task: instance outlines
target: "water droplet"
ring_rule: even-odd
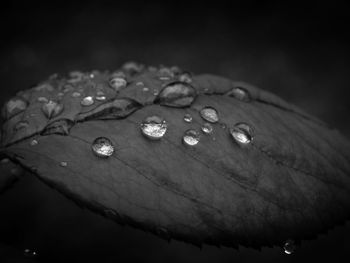
[[[193,119],[191,115],[187,113],[188,114],[185,114],[183,119],[184,119],[185,122],[190,123],[191,123]]]
[[[16,98],[9,100],[6,105],[6,109],[7,117],[10,117],[18,113],[23,111],[27,108],[28,104],[23,100],[19,98]]]
[[[94,104],[94,98],[91,96],[86,96],[88,97],[84,97],[81,101],[82,102],[80,102],[82,106],[90,106]]]
[[[140,125],[143,136],[144,135],[148,138],[154,140],[158,140],[162,138],[165,134],[167,130],[167,124],[165,120],[158,116],[150,116],[145,119]]]
[[[294,241],[290,239],[288,239],[285,243],[283,247],[285,253],[289,255],[295,252],[296,246]]]
[[[117,77],[113,77],[109,82],[110,86],[117,92],[121,90],[122,88],[126,87],[127,83],[127,81],[123,78]]]
[[[246,145],[250,143],[253,139],[253,133],[252,129],[248,124],[244,123],[236,123],[234,127],[230,129],[230,133],[234,140],[241,145]]]
[[[191,83],[192,81],[192,77],[190,73],[188,72],[183,72],[179,77],[179,81],[187,83]]]
[[[43,103],[47,103],[49,100],[45,97],[39,97],[38,96],[37,101]]]
[[[16,131],[27,128],[29,125],[30,124],[26,121],[21,121],[17,123],[14,127],[14,131]]]
[[[105,101],[106,100],[106,96],[97,96],[94,98],[98,101]]]
[[[228,126],[224,123],[220,123],[220,127],[223,129],[226,129],[227,127]]]
[[[202,109],[200,112],[201,117],[205,120],[211,123],[215,123],[219,121],[219,118],[217,110],[215,108],[208,106],[207,106],[203,108]]]
[[[34,140],[31,140],[30,145],[33,146],[38,145],[38,141],[36,139],[32,139]]]
[[[229,91],[226,95],[230,96],[242,101],[247,102],[251,101],[251,96],[249,92],[245,89],[241,87],[235,87],[230,91]]]
[[[213,132],[213,128],[211,124],[209,123],[204,123],[201,127],[201,131],[202,129],[203,133],[207,134],[211,134]]]
[[[73,92],[71,96],[74,98],[80,97],[81,95],[81,93],[79,92]]]
[[[33,250],[26,248],[28,249],[24,249],[23,253],[25,257],[32,258],[37,256],[37,252]]]
[[[153,90],[153,95],[156,96],[159,94],[159,91],[156,89]]]
[[[95,139],[92,144],[92,150],[96,156],[104,158],[106,158],[112,155],[114,151],[114,147],[112,143],[108,138],[103,137],[99,137]]]
[[[183,136],[183,141],[186,145],[190,146],[194,146],[198,144],[200,140],[200,137],[199,132],[193,129],[186,130]]]
[[[136,86],[144,86],[144,83],[139,81],[139,82],[136,83]]]
[[[196,91],[190,84],[182,82],[172,82],[162,89],[158,96],[157,101],[162,105],[173,107],[183,107],[190,106],[196,97],[197,94]]]
[[[149,88],[148,87],[144,87],[142,90],[145,92],[149,91]]]
[[[42,106],[42,111],[47,118],[49,119],[53,118],[57,116],[62,112],[64,107],[63,104],[58,103],[54,101],[50,100]]]

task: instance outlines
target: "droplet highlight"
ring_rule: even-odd
[[[26,248],[28,249],[24,249],[23,254],[25,257],[29,258],[33,258],[37,256],[37,252],[33,250]]]
[[[200,116],[205,120],[208,122],[213,123],[215,123],[219,121],[219,116],[217,110],[214,108],[209,106],[205,106],[207,107],[202,108],[200,112]]]
[[[94,104],[94,98],[91,96],[87,96],[83,98],[80,103],[81,103],[82,106],[90,106]]]
[[[285,243],[283,247],[284,251],[284,253],[289,255],[295,252],[296,246],[294,241],[290,239],[288,239]]]
[[[141,123],[140,127],[143,135],[148,138],[152,140],[160,140],[165,134],[167,130],[167,124],[165,120],[158,116],[151,116],[149,117],[148,117]]]
[[[186,115],[185,113],[183,120],[188,123],[191,123],[193,119],[191,115],[187,113]]]
[[[53,118],[57,116],[62,112],[64,107],[63,104],[61,104],[57,102],[51,100],[42,105],[42,111],[47,118],[49,119]]]
[[[197,95],[197,93],[195,89],[190,84],[183,82],[172,82],[163,88],[159,94],[156,100],[159,104],[171,107],[186,107],[191,105],[195,99]]]
[[[239,144],[245,146],[243,145],[247,145],[251,143],[253,139],[253,132],[252,127],[245,123],[238,123],[232,128],[230,128],[230,133],[233,139]]]
[[[36,139],[32,139],[34,140],[31,140],[30,144],[31,146],[35,146],[38,145],[38,141]]]
[[[92,144],[92,150],[95,155],[102,158],[107,158],[111,156],[114,152],[114,147],[112,143],[108,138],[104,137],[99,137],[95,139]]]
[[[204,123],[201,127],[202,132],[206,134],[211,134],[213,131],[213,126],[209,123],[205,122],[207,123]]]
[[[194,146],[198,144],[200,140],[200,136],[199,132],[193,129],[186,130],[183,136],[183,143],[186,145],[190,146]]]

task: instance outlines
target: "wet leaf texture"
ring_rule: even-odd
[[[282,245],[288,239],[296,240],[312,237],[349,218],[350,206],[350,154],[349,141],[335,130],[275,95],[243,82],[237,82],[213,75],[200,75],[194,76],[175,67],[147,67],[134,63],[128,63],[116,72],[73,72],[66,76],[55,75],[32,89],[22,91],[3,106],[2,115],[5,120],[2,130],[1,147],[2,154],[34,172],[38,177],[73,200],[120,223],[126,223],[152,232],[168,240],[173,238],[199,245],[206,243],[217,245],[260,247],[264,245]]]

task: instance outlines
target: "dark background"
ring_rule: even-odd
[[[2,104],[19,90],[28,88],[53,73],[73,70],[116,69],[126,61],[132,60],[153,65],[176,65],[197,73],[211,73],[249,82],[277,94],[337,128],[349,138],[350,134],[349,116],[350,112],[349,94],[350,74],[349,29],[347,25],[349,10],[345,5],[335,1],[298,5],[288,5],[275,3],[263,4],[250,1],[221,3],[217,1],[192,3],[175,1],[161,4],[126,1],[122,2],[70,4],[61,2],[39,5],[32,2],[25,4],[18,2],[1,4],[0,13],[0,81],[0,103]],[[123,227],[79,207],[32,176],[27,176],[0,198],[0,262],[71,262],[128,262],[134,260],[141,262],[279,262],[340,261],[347,262],[350,245],[350,225],[340,226],[316,240],[302,242],[302,246],[291,256],[285,255],[280,248],[264,248],[261,252],[245,248],[239,250],[206,246],[202,249],[177,241],[168,243],[150,234],[128,227]],[[40,255],[34,259],[23,257],[23,248],[32,248]]]

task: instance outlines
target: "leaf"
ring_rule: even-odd
[[[128,86],[118,91],[108,86],[109,76],[124,76],[119,73],[81,73],[81,79],[73,81],[68,78],[51,78],[40,86],[17,94],[29,104],[26,109],[15,114],[4,122],[1,152],[36,174],[43,181],[80,204],[117,221],[150,231],[166,239],[174,238],[199,245],[205,243],[235,247],[241,245],[256,247],[281,244],[288,239],[298,240],[312,237],[349,218],[350,204],[350,145],[348,140],[322,122],[276,96],[246,83],[233,81],[212,75],[202,75],[185,78],[179,71],[163,68],[158,71],[153,68],[148,70],[141,67],[137,74],[124,71]],[[214,130],[212,134],[201,133],[199,143],[191,147],[183,143],[183,134],[189,129],[200,131],[204,121],[200,114],[205,105],[216,109],[219,115],[219,122],[211,124]],[[160,140],[150,140],[141,134],[140,123],[153,114],[162,117],[167,122],[167,131]],[[97,137],[107,137],[113,144],[116,151],[108,158],[100,158],[92,153],[91,144]],[[64,105],[64,110],[57,116],[48,120],[42,112],[39,97],[55,98]],[[244,145],[235,140],[230,133],[238,122],[249,126],[250,131],[234,130],[240,132],[251,132],[251,142]],[[107,94],[105,101],[97,101],[89,106],[82,106],[79,101],[86,96],[97,96],[96,92]],[[166,88],[181,80],[186,82],[183,87]],[[190,124],[183,120],[184,114],[190,114],[193,120]],[[166,95],[173,90],[177,93],[166,102]]]

